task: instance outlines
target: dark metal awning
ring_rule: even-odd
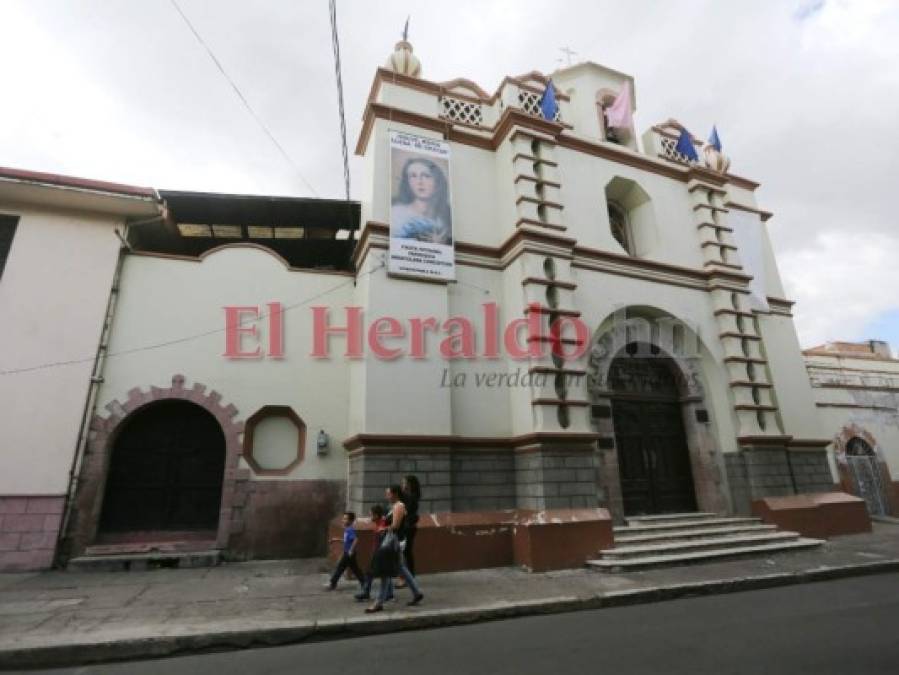
[[[301,226],[312,229],[325,229],[335,232],[340,229],[355,230],[359,227],[360,203],[355,201],[320,199],[174,191],[159,191],[160,196],[168,207],[172,219],[178,223],[237,225]]]
[[[359,226],[360,204],[354,201],[175,191],[159,191],[167,210],[166,224],[155,227],[135,227],[131,243],[140,250],[196,256],[215,247],[230,243],[249,242],[267,247],[279,254],[293,267],[350,270],[350,258]]]

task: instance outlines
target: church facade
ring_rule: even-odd
[[[402,475],[416,474],[422,482],[424,513],[484,513],[606,509],[617,523],[632,515],[693,512],[749,514],[753,499],[829,491],[845,482],[831,427],[823,424],[820,393],[809,378],[766,229],[770,216],[755,201],[756,183],[728,172],[726,157],[697,142],[704,161],[692,161],[677,150],[678,122],[653,125],[639,141],[632,131],[606,128],[606,109],[627,89],[636,108],[633,78],[594,63],[581,63],[552,74],[557,109],[549,120],[539,106],[550,79],[537,72],[506,78],[492,95],[464,78],[438,84],[422,78],[410,45],[402,42],[387,67],[376,71],[356,149],[366,170],[360,202],[227,195],[81,186],[90,199],[106,198],[102,219],[94,203],[73,203],[71,184],[32,176],[37,192],[3,201],[1,212],[20,219],[17,238],[26,231],[25,204],[104,223],[99,285],[70,287],[95,309],[82,315],[85,351],[99,355],[72,375],[67,421],[48,445],[34,442],[35,419],[46,418],[46,382],[28,371],[0,381],[6,401],[20,401],[20,444],[5,453],[8,471],[0,502],[26,516],[31,498],[51,498],[55,519],[41,521],[43,558],[28,557],[20,518],[9,568],[42,567],[57,561],[147,551],[213,551],[234,559],[324,554],[328,522],[346,507],[364,515]],[[891,434],[872,445],[884,491],[899,465]],[[19,448],[43,452],[40,470]],[[13,262],[23,249],[18,238],[9,252]]]
[[[437,84],[387,69],[377,71],[356,152],[365,159],[368,179],[362,205],[363,232],[356,258],[364,269],[388,247],[391,200],[390,133],[397,131],[450,142],[456,269],[456,284],[425,283],[375,275],[366,283],[367,302],[401,296],[403,309],[475,316],[485,298],[494,299],[511,318],[536,310],[550,333],[554,321],[573,347],[581,340],[564,319],[573,316],[589,327],[586,349],[577,359],[562,360],[547,352],[528,361],[372,364],[363,366],[358,418],[362,423],[350,441],[349,501],[360,510],[377,498],[384,476],[411,467],[442,482],[434,496],[436,509],[608,507],[617,521],[628,514],[688,510],[746,513],[753,498],[830,490],[834,481],[800,349],[765,228],[769,215],[755,203],[756,183],[721,171],[720,155],[701,166],[676,152],[677,122],[654,125],[643,138],[642,152],[632,134],[609,134],[603,110],[632,80],[628,76],[588,62],[552,74],[559,106],[556,120],[546,120],[538,106],[548,79],[537,72],[505,80],[491,96],[466,79]],[[484,368],[533,374],[530,386],[490,388],[472,384]],[[410,413],[401,425],[383,426],[390,416],[380,405]],[[437,388],[445,369],[466,386]],[[391,382],[404,382],[387,399],[378,395]]]

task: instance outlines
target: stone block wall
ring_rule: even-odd
[[[802,493],[818,493],[831,492],[834,487],[834,481],[827,458],[826,449],[791,451],[790,456],[797,492]]]
[[[750,515],[752,501],[767,497],[780,497],[798,494],[809,494],[833,491],[833,481],[824,450],[790,450],[782,446],[759,447],[747,446],[739,452],[725,455],[725,463],[734,511],[738,515]]]
[[[490,511],[507,509],[594,508],[598,506],[596,455],[592,449],[577,448],[569,450],[553,448],[518,452],[511,449],[485,450],[405,451],[368,453],[356,451],[349,456],[348,508],[363,516],[367,515],[371,505],[385,503],[384,489],[392,483],[399,483],[406,474],[415,474],[421,482],[423,497],[420,507],[421,513]]]
[[[752,498],[750,492],[744,454],[738,453],[724,453],[725,466],[731,497],[733,514],[737,515],[750,516]]]
[[[742,515],[749,515],[751,501],[764,497],[787,496],[795,494],[790,466],[787,460],[787,451],[785,447],[745,447],[739,452],[726,457],[726,464],[735,513]]]
[[[452,477],[453,466],[449,450],[434,452],[398,452],[367,454],[358,452],[349,454],[348,467],[347,507],[361,517],[367,517],[370,507],[376,504],[385,505],[385,489],[392,484],[400,484],[404,475],[411,474],[417,475],[422,487],[423,497],[420,507],[420,512],[440,512],[453,510]]]
[[[490,453],[454,453],[451,460],[452,472],[451,478],[452,500],[452,510],[461,512],[498,510],[516,508],[515,458],[508,452]],[[428,496],[429,488],[423,487],[424,495]]]
[[[65,500],[64,496],[0,496],[0,572],[31,571],[50,568],[53,563]]]
[[[572,453],[540,450],[533,452],[515,454],[515,483],[518,507],[526,509],[584,508],[597,507],[599,499],[597,489],[596,462],[595,454],[582,452]]]

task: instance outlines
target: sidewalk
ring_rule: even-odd
[[[366,616],[363,604],[354,602],[355,584],[343,581],[337,592],[324,591],[326,563],[322,559],[242,563],[202,569],[165,569],[142,572],[69,573],[65,572],[0,575],[0,668],[63,665],[131,658],[148,658],[211,648],[248,647],[471,622],[513,616],[615,606],[705,594],[729,592],[863,574],[899,570],[899,524],[874,523],[874,533],[838,538],[813,551],[618,574],[581,569],[533,575],[517,569],[506,568],[421,576],[425,600],[420,607],[406,608],[409,592],[400,589],[397,603],[389,603],[385,612]]]

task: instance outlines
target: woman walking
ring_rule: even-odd
[[[413,599],[406,604],[413,607],[425,599],[415,579],[406,567],[400,542],[406,535],[405,529],[407,521],[406,507],[401,500],[402,488],[398,485],[393,485],[386,489],[386,495],[391,507],[388,517],[389,529],[380,547],[376,550],[372,564],[373,573],[380,578],[380,585],[378,599],[364,611],[370,613],[381,611],[392,591],[392,578],[398,573],[406,582],[413,594]]]
[[[420,483],[415,475],[406,475],[402,483],[402,501],[405,505],[407,522],[404,555],[406,565],[410,573],[415,576],[416,572],[414,552],[414,545],[419,517],[419,505],[421,497]]]

